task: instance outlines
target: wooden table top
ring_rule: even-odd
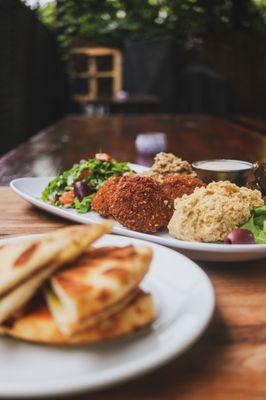
[[[0,159],[0,184],[8,184],[12,178],[24,176],[51,176],[61,170],[68,168],[80,159],[92,156],[101,149],[121,161],[141,162],[146,161],[151,164],[152,160],[143,160],[137,153],[134,146],[134,142],[138,133],[153,131],[166,133],[168,141],[168,150],[189,161],[201,160],[211,158],[227,158],[244,159],[252,161],[266,159],[266,137],[257,133],[244,123],[239,123],[211,116],[176,116],[162,115],[160,116],[137,116],[103,118],[97,119],[84,116],[70,116],[59,121],[55,125],[44,130],[24,144]]]
[[[212,280],[216,292],[217,302],[215,313],[210,325],[197,343],[182,356],[156,372],[117,387],[88,395],[75,396],[74,399],[111,400],[142,400],[146,399],[181,400],[254,400],[266,398],[266,264],[266,259],[257,262],[237,263],[199,263]],[[265,138],[254,133],[248,127],[213,117],[199,117],[195,116],[179,117],[161,116],[163,117],[121,117],[99,120],[89,120],[84,117],[70,117],[60,121],[53,127],[43,132],[26,144],[0,159],[1,181],[6,184],[11,177],[30,175],[51,175],[59,169],[70,166],[74,161],[92,154],[101,147],[119,159],[137,161],[137,156],[134,149],[134,139],[137,132],[152,130],[159,130],[167,133],[171,150],[188,160],[221,157],[227,157],[253,160],[265,158]],[[44,232],[69,223],[34,208],[21,199],[7,187],[1,187],[0,192],[0,208],[1,212],[0,233],[1,237]]]

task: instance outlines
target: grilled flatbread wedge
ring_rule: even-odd
[[[13,287],[4,293],[0,298],[0,323],[7,319],[28,302],[42,284],[53,272],[64,264],[74,260],[87,249],[91,243],[110,230],[112,225],[107,224],[97,224],[91,225],[73,226],[56,231],[41,238],[30,245],[27,243],[28,248],[18,256],[14,258],[9,257],[9,261],[14,260],[8,264],[8,268],[4,265],[2,259],[0,263],[0,277],[2,268],[3,277],[6,269],[8,277],[5,282],[5,287]],[[9,255],[9,251],[13,250],[13,247],[5,249],[5,254]],[[45,255],[50,252],[53,254],[52,258]],[[43,265],[42,255],[46,261]],[[17,268],[21,270],[20,275],[17,271]],[[16,287],[12,286],[16,281]],[[4,276],[1,281],[4,282]],[[56,248],[56,252],[52,250]],[[15,278],[11,278],[14,274]],[[20,259],[20,262],[16,261]]]
[[[108,222],[104,224],[90,225],[77,225],[57,230],[38,239],[8,244],[0,246],[0,296],[10,289],[26,279],[30,275],[36,271],[49,264],[56,256],[68,247],[70,256],[73,248],[85,248],[96,239],[105,233],[111,230],[112,225]]]
[[[55,240],[51,241],[48,237],[26,241],[18,243],[7,244],[0,247],[0,296],[26,279],[29,275],[45,266],[58,254],[66,247],[64,242]]]
[[[1,327],[1,333],[23,340],[42,343],[58,345],[94,343],[92,342],[104,341],[112,339],[138,331],[151,324],[154,320],[156,316],[156,312],[154,306],[151,295],[139,290],[135,297],[131,301],[128,306],[116,314],[102,321],[97,325],[86,329],[72,336],[66,336],[61,333],[56,324],[44,301],[39,302],[33,306],[20,317],[6,325]]]
[[[50,287],[46,293],[46,298],[48,306],[61,332],[66,335],[72,335],[82,330],[87,327],[92,326],[109,316],[114,314],[129,301],[140,282],[147,272],[152,256],[152,252],[150,248],[146,246],[127,246],[125,247],[103,247],[96,249],[91,249],[85,253],[77,260],[70,265],[65,269],[54,274],[50,280]]]

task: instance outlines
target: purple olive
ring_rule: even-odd
[[[252,232],[246,229],[244,229],[236,228],[225,236],[224,241],[225,244],[253,244],[255,243],[254,236]]]
[[[74,184],[74,195],[79,199],[77,200],[82,201],[82,199],[92,193],[92,187],[89,182],[83,181],[76,181]]]

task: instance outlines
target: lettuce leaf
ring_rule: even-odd
[[[95,194],[91,194],[91,195],[85,197],[80,201],[76,198],[75,197],[74,204],[74,208],[76,208],[77,212],[81,214],[87,213],[90,210],[92,199],[94,195]]]
[[[251,218],[244,224],[240,227],[250,230],[253,234],[255,239],[255,243],[260,244],[266,244],[266,205],[259,207],[253,209]]]

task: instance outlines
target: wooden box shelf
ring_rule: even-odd
[[[88,92],[85,94],[74,94],[74,99],[78,101],[95,100],[99,99],[99,80],[104,78],[111,79],[112,92],[110,97],[115,98],[122,87],[122,59],[121,52],[117,49],[108,48],[102,47],[96,48],[74,48],[72,52],[73,56],[78,56],[78,55],[87,57],[87,61],[88,69],[82,72],[78,72],[72,71],[71,75],[72,79],[88,79]],[[112,70],[99,70],[97,66],[97,59],[101,58],[104,57],[111,57],[112,63]]]

